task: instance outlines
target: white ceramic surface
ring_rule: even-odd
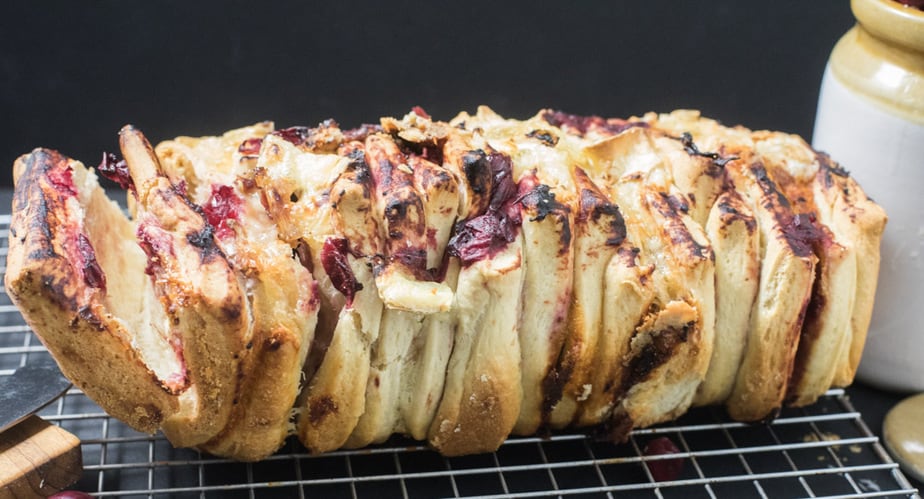
[[[865,349],[857,375],[859,379],[887,389],[914,391],[924,391],[924,124],[913,122],[884,110],[873,101],[851,90],[842,83],[829,66],[824,74],[813,139],[813,147],[828,153],[850,171],[870,197],[886,209],[889,219],[883,239],[879,282],[873,316]]]

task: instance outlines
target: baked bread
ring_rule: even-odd
[[[106,197],[92,170],[53,151],[40,149],[18,159],[6,287],[27,320],[71,379],[112,415],[141,431],[163,430],[171,443],[241,460],[264,459],[295,434],[312,453],[379,443],[397,433],[424,440],[446,456],[492,451],[512,433],[528,435],[544,429],[594,426],[619,441],[632,429],[677,418],[692,405],[722,404],[739,421],[763,421],[785,404],[808,405],[829,387],[851,383],[870,319],[885,214],[836,163],[795,136],[723,126],[690,110],[616,120],[544,111],[527,120],[510,120],[484,107],[442,123],[420,110],[347,131],[331,120],[312,128],[276,129],[266,121],[215,137],[179,137],[151,148],[139,131],[128,126],[120,133],[123,162],[108,154],[97,170],[128,189],[130,217]]]

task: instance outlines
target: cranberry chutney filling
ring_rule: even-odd
[[[492,184],[486,188],[490,191],[490,202],[485,212],[457,223],[454,229],[454,234],[447,245],[450,254],[459,258],[464,266],[468,266],[480,260],[489,258],[501,251],[510,243],[514,241],[522,221],[518,204],[522,201],[519,186],[513,181],[512,162],[508,156],[500,153],[487,153],[479,149],[466,154],[466,162],[479,163],[493,174],[489,177]],[[522,187],[532,186],[532,182],[521,182]]]
[[[80,222],[69,223],[67,228],[68,234],[64,246],[69,261],[75,262],[86,285],[106,293],[106,276],[98,262],[96,254],[91,242],[85,233]],[[78,193],[73,177],[73,171],[70,165],[62,162],[47,171],[46,178],[55,191],[61,195],[63,199],[76,198]]]

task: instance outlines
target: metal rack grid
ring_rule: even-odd
[[[752,425],[730,422],[719,408],[696,408],[677,421],[655,428],[632,431],[629,443],[620,445],[597,441],[584,434],[564,433],[542,438],[510,438],[496,453],[445,459],[419,443],[399,438],[371,448],[309,456],[294,440],[266,461],[249,464],[206,456],[190,449],[175,449],[159,434],[151,436],[138,433],[108,415],[74,387],[39,414],[81,438],[84,463],[84,476],[73,488],[101,497],[468,497],[542,497],[555,496],[614,497],[763,497],[918,497],[915,490],[893,462],[841,390],[831,390],[812,407],[785,410],[769,425]],[[0,295],[0,376],[11,374],[16,368],[38,362],[52,362],[49,354],[26,325],[4,291]],[[683,459],[683,470],[675,481],[655,482],[646,464],[666,457]],[[682,452],[669,456],[645,456],[642,451],[648,441],[662,436],[670,438]],[[8,237],[9,215],[0,215],[0,275],[5,271]]]

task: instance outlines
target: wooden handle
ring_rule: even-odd
[[[82,473],[82,457],[79,439],[72,434],[35,416],[31,416],[15,426],[0,434],[0,499],[17,498],[45,497],[61,490],[77,481]]]

